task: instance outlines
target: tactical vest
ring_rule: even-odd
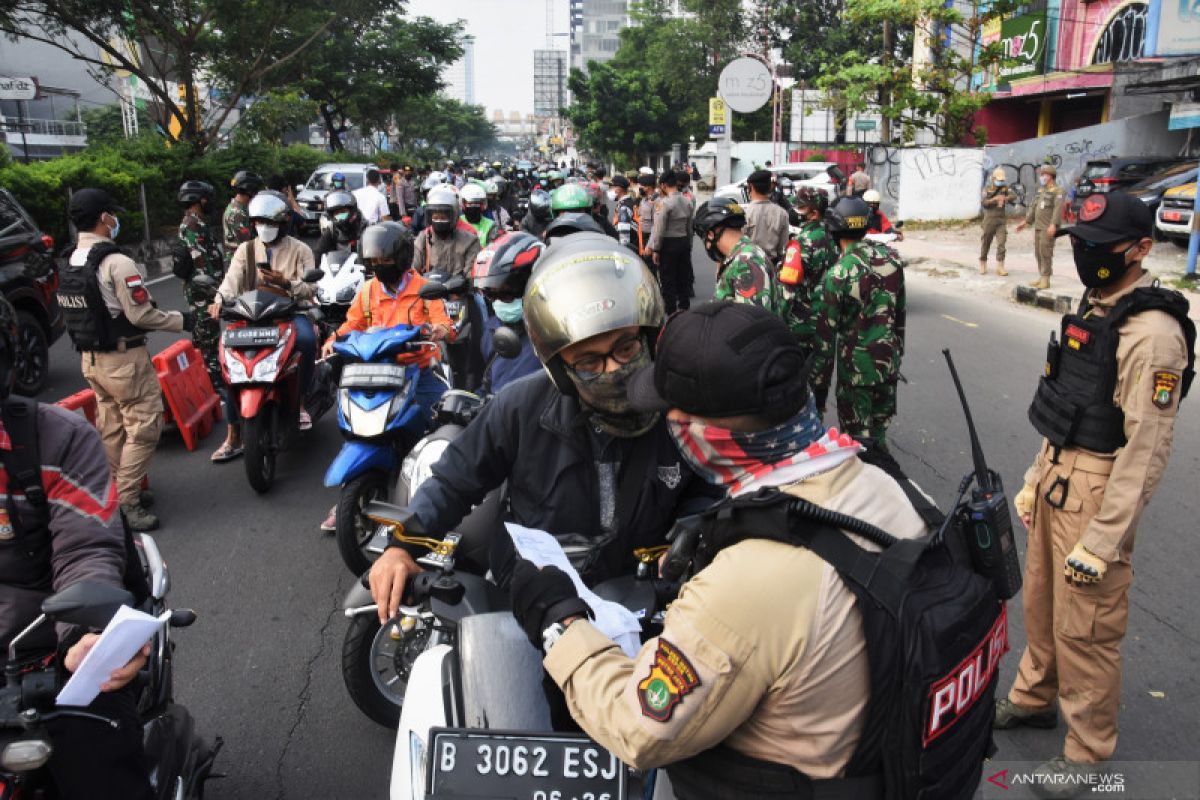
[[[1086,293],[1077,313],[1062,317],[1060,341],[1052,332],[1044,371],[1028,413],[1029,419],[1037,431],[1058,448],[1079,447],[1100,453],[1112,453],[1126,444],[1123,410],[1112,401],[1118,373],[1117,354],[1121,324],[1131,315],[1150,310],[1167,312],[1180,323],[1186,339],[1188,363],[1182,378],[1180,400],[1187,395],[1194,375],[1195,325],[1188,317],[1188,301],[1179,293],[1168,289],[1144,287],[1136,289],[1120,299],[1105,316],[1085,316],[1090,296]]]
[[[116,349],[120,339],[140,336],[144,332],[129,321],[123,311],[114,318],[107,307],[100,290],[98,270],[105,257],[122,251],[110,241],[95,244],[89,251],[85,263],[81,265],[68,264],[61,270],[57,298],[64,315],[67,331],[77,351],[111,351]]]

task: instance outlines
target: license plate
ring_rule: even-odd
[[[444,303],[445,311],[450,318],[455,318],[459,315],[463,308],[463,301],[459,300],[445,300]]]
[[[582,735],[558,734],[530,734],[434,728],[430,733],[429,797],[484,798],[512,798],[516,800],[627,800],[627,768],[605,749]]]
[[[223,334],[225,346],[240,347],[257,347],[274,346],[279,342],[279,330],[275,328],[246,328],[227,329]]]
[[[1162,216],[1163,220],[1169,222],[1180,222],[1183,218],[1183,212],[1177,211],[1163,211]]]

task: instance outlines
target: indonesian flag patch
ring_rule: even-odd
[[[1172,403],[1175,391],[1178,386],[1180,379],[1177,374],[1169,371],[1154,371],[1154,384],[1152,400],[1153,404],[1160,409],[1169,409]]]
[[[140,276],[131,276],[124,279],[127,290],[134,303],[140,305],[149,301],[150,296]]]
[[[669,721],[675,707],[682,701],[683,697],[695,689],[701,682],[698,674],[684,654],[668,641],[660,638],[650,672],[638,685],[638,695],[643,715],[659,722]]]

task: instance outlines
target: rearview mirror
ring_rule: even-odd
[[[506,359],[515,359],[520,355],[522,347],[519,336],[513,329],[502,325],[494,331],[492,339],[492,349],[500,357]]]
[[[303,191],[303,185],[301,184],[296,184],[294,187],[294,192],[299,193]]]
[[[894,228],[899,229],[903,228],[905,222],[901,221],[896,221],[892,224]]]
[[[460,294],[467,290],[467,280],[462,274],[452,276],[444,282],[445,288],[449,294]]]
[[[122,605],[132,606],[134,601],[132,595],[124,589],[106,584],[85,581],[74,584],[42,601],[41,611],[55,621],[73,624],[95,629],[103,629]]]
[[[323,278],[325,273],[322,270],[314,268],[306,272],[303,276],[303,282],[308,283],[314,283],[318,282]]]
[[[428,281],[418,289],[418,295],[425,300],[437,300],[445,298],[448,294],[446,286],[439,282]]]

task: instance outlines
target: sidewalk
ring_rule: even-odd
[[[978,273],[981,230],[979,224],[939,229],[905,231],[905,241],[892,244],[914,269],[932,274],[969,280],[975,290],[991,292],[999,296],[1065,313],[1076,308],[1084,289],[1076,274],[1068,237],[1060,237],[1056,243],[1054,255],[1054,272],[1049,290],[1034,290],[1027,285],[1038,276],[1033,249],[1033,230],[1029,228],[1019,234],[1015,233],[1016,221],[1010,221],[1005,266],[1010,275],[1002,277],[995,274],[995,244],[993,244],[987,276]],[[1170,242],[1157,242],[1143,264],[1168,287],[1183,290],[1191,303],[1190,317],[1200,321],[1200,286],[1189,286],[1180,281],[1186,269],[1186,250]]]

